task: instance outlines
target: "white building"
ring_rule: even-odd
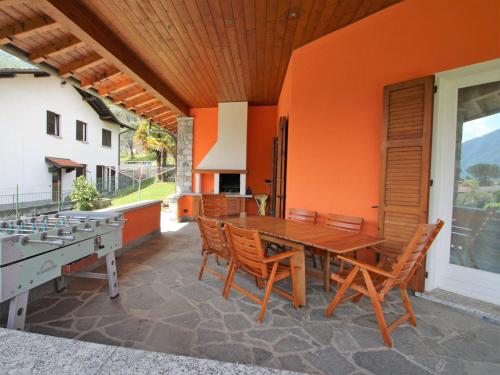
[[[52,76],[17,58],[0,51],[0,196],[15,194],[17,185],[22,200],[48,199],[43,194],[54,200],[70,190],[74,179],[79,175],[85,173],[88,179],[95,183],[103,180],[106,187],[111,189],[114,173],[109,166],[119,165],[119,136],[121,124],[98,97],[76,88],[58,77]]]

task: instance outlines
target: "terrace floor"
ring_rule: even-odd
[[[388,349],[383,344],[372,313],[371,305],[366,298],[358,304],[348,303],[339,307],[334,317],[325,319],[324,311],[333,294],[325,295],[319,282],[308,282],[308,306],[295,311],[290,302],[275,294],[271,298],[264,324],[257,323],[259,307],[235,291],[225,301],[220,295],[222,283],[206,272],[203,282],[196,279],[200,263],[200,241],[196,224],[185,225],[169,224],[162,235],[121,256],[118,260],[120,295],[115,301],[107,298],[107,286],[101,280],[73,279],[65,291],[45,297],[28,306],[27,330],[52,335],[94,342],[200,357],[320,374],[500,374],[500,326],[464,314],[419,298],[412,298],[418,324],[417,329],[405,324],[393,333],[395,349]],[[388,320],[403,309],[396,295],[390,295],[385,304]],[[255,290],[254,281],[238,274],[238,283]]]

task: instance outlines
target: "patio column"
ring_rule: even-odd
[[[181,194],[181,193],[192,192],[192,162],[193,140],[193,117],[177,117],[177,154],[176,177],[176,193]]]

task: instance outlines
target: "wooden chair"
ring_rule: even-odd
[[[235,288],[254,301],[262,306],[259,317],[259,321],[262,322],[264,318],[269,297],[272,290],[292,301],[295,308],[298,308],[298,295],[296,279],[296,275],[293,256],[301,249],[295,249],[269,257],[265,255],[260,236],[258,231],[239,228],[228,223],[225,227],[227,242],[232,255],[226,288],[223,297],[228,298],[231,288],[236,287],[233,281],[236,270],[241,269],[260,280],[266,283],[265,297],[262,300],[249,292],[241,288]],[[275,282],[288,278],[290,276],[292,283],[292,295],[273,286]],[[289,265],[280,262],[289,258]]]
[[[315,224],[316,222],[317,216],[317,212],[303,209],[299,209],[291,208],[289,211],[287,219],[297,221],[310,223]]]
[[[395,263],[391,265],[392,269],[388,271],[378,266],[363,263],[351,258],[339,256],[339,258],[352,265],[352,269],[342,273],[332,274],[332,279],[340,283],[340,287],[326,310],[327,318],[331,315],[339,304],[351,300],[357,302],[364,296],[370,297],[378,324],[384,341],[388,347],[392,347],[393,343],[390,333],[400,324],[408,320],[412,325],[416,327],[416,319],[407,292],[408,284],[418,268],[422,265],[428,250],[444,224],[440,219],[434,224],[426,224],[418,225],[415,234]],[[399,287],[401,297],[406,311],[404,315],[387,326],[381,305],[388,292],[395,287]],[[344,298],[344,295],[349,288],[356,292]]]
[[[340,215],[330,213],[327,216],[325,225],[332,228],[356,233],[360,233],[363,225],[363,218],[359,217]],[[320,257],[322,267],[324,288],[325,292],[329,292],[330,288],[330,256],[331,254],[323,250],[312,248],[312,255],[313,259],[316,255]],[[341,259],[339,265],[340,271],[343,271],[344,263]],[[313,260],[313,266],[317,263]]]
[[[198,217],[197,222],[200,232],[202,240],[202,252],[203,258],[201,267],[198,276],[199,280],[201,280],[205,270],[209,272],[218,278],[226,282],[229,271],[225,276],[210,268],[206,267],[209,256],[213,256],[218,263],[219,258],[230,262],[231,254],[226,242],[224,230],[221,223],[213,219]]]
[[[359,233],[360,233],[362,228],[363,222],[363,218],[359,217],[341,215],[333,214],[328,214],[327,216],[325,225],[332,228]]]
[[[287,218],[287,220],[299,221],[308,223],[315,224],[317,219],[317,212],[309,210],[302,209],[290,208]],[[316,269],[316,260],[313,253],[311,249],[306,249],[306,255],[312,257],[313,265]],[[274,245],[278,248],[282,248],[279,245]]]
[[[225,194],[202,194],[201,203],[201,215],[204,217],[213,218],[217,218],[228,214],[228,205],[227,198]]]

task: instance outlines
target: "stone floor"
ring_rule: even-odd
[[[308,285],[308,306],[295,311],[288,301],[276,295],[272,296],[264,324],[257,323],[259,307],[233,290],[228,301],[220,296],[222,284],[207,272],[202,282],[196,280],[200,262],[200,244],[196,226],[192,223],[185,225],[168,225],[163,234],[119,258],[118,262],[120,295],[115,301],[108,298],[106,285],[100,280],[72,279],[67,289],[61,293],[50,295],[30,304],[28,309],[27,330],[52,335],[94,342],[200,357],[320,374],[500,374],[500,326],[466,315],[443,306],[417,298],[412,299],[418,322],[417,329],[405,324],[393,333],[395,349],[388,349],[383,344],[368,300],[364,299],[357,305],[348,303],[339,307],[334,317],[326,319],[323,312],[332,295],[324,295],[320,283],[312,282]],[[390,295],[384,308],[390,321],[402,308],[395,295]],[[239,274],[238,283],[255,291],[255,283]]]

